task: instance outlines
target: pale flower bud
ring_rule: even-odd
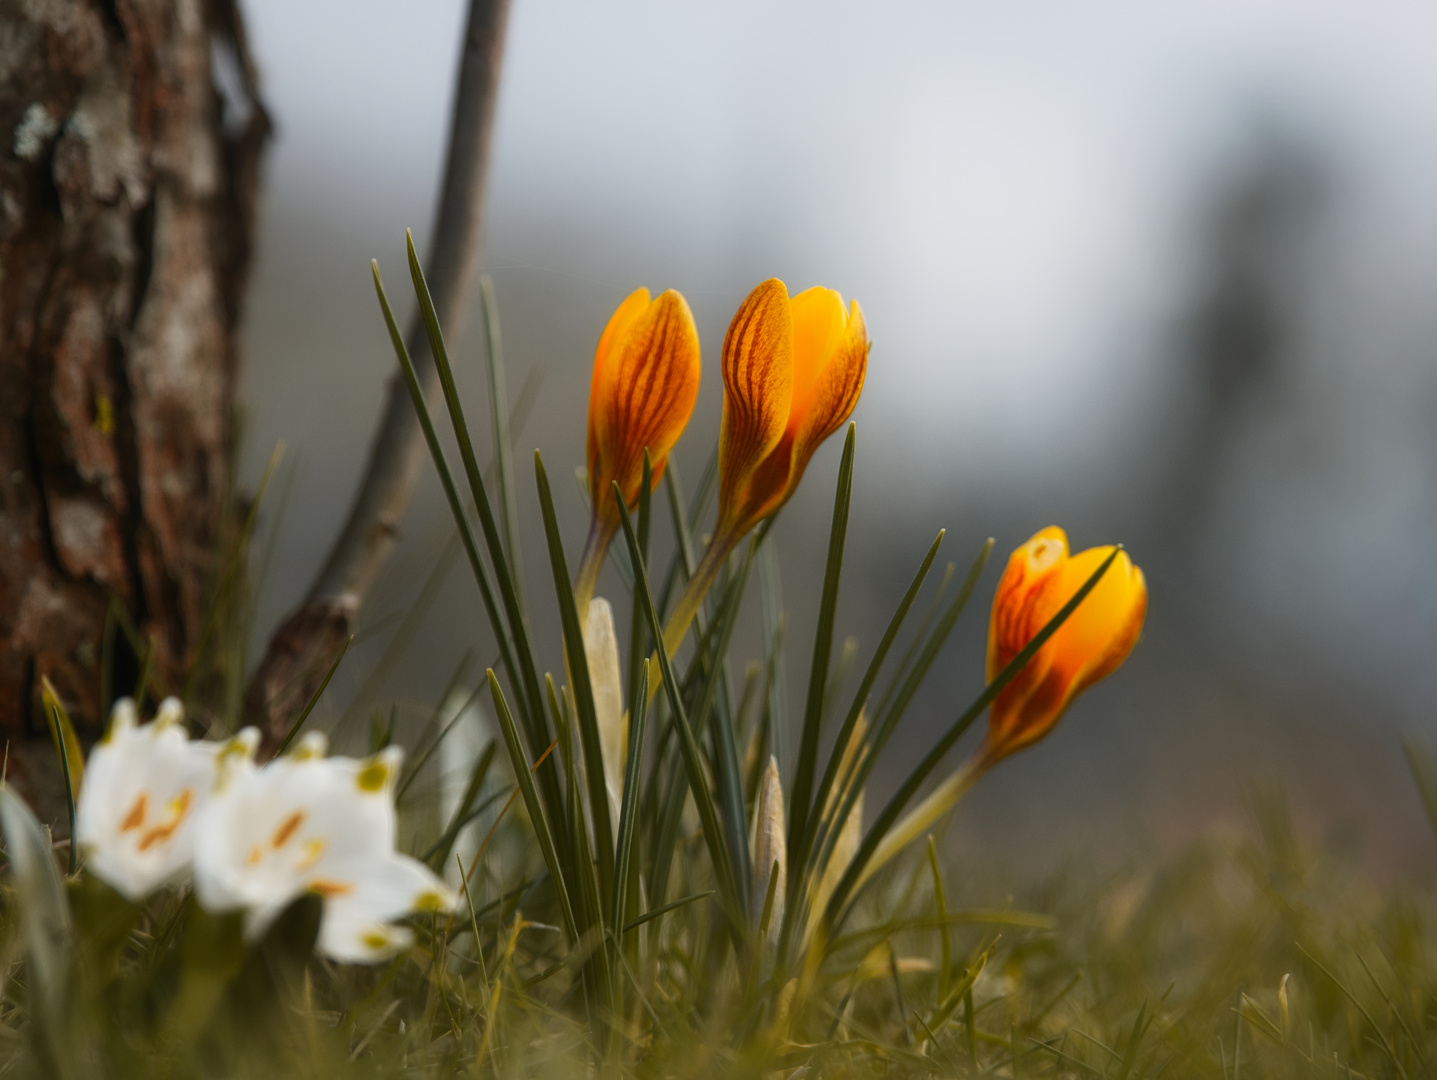
[[[628,719],[625,707],[617,639],[611,605],[600,596],[589,602],[583,633],[585,651],[593,696],[611,820],[616,825],[620,815],[627,754]]]
[[[772,908],[767,929],[769,940],[776,940],[784,913],[786,878],[786,825],[782,786],[776,758],[771,757],[761,781],[755,811],[753,857],[754,862],[753,913],[756,924],[761,917],[775,863],[777,876]]]

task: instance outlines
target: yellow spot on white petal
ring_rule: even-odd
[[[321,857],[327,845],[322,838],[314,838],[305,842],[303,847],[304,855],[296,868],[298,872],[303,873],[313,868]]]
[[[251,849],[246,860],[247,865],[252,866],[256,865],[263,859],[263,853],[259,846],[254,846]]]
[[[451,907],[449,900],[441,894],[433,890],[429,890],[417,897],[413,903],[413,910],[423,912],[436,912],[447,911]]]
[[[271,840],[272,846],[276,849],[283,847],[294,835],[303,823],[306,815],[301,811],[296,811],[290,815],[280,824]]]
[[[391,944],[391,936],[376,930],[370,930],[362,936],[361,943],[370,950],[378,951],[386,949]]]
[[[368,761],[358,774],[356,780],[357,785],[361,791],[369,793],[379,792],[384,788],[391,773],[387,764],[383,759],[375,758]]]

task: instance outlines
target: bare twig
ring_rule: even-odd
[[[246,692],[246,718],[262,729],[262,755],[274,751],[297,707],[309,698],[325,671],[324,661],[350,633],[360,605],[393,550],[409,498],[423,462],[426,448],[403,380],[396,374],[389,383],[383,413],[372,442],[366,469],[345,524],[303,602],[276,630]],[[478,267],[483,199],[508,0],[471,0],[458,74],[441,196],[427,258],[427,277],[441,325],[452,341],[462,330],[463,307]],[[426,392],[431,395],[437,380],[422,324],[416,314],[408,332],[408,347]]]

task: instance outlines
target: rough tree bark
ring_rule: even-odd
[[[39,677],[48,676],[69,706],[83,737],[95,737],[102,722],[99,658],[107,605],[116,596],[154,646],[153,669],[173,686],[194,652],[211,582],[227,489],[238,354],[236,332],[254,222],[259,154],[268,129],[235,0],[0,0],[0,356],[0,736],[8,742],[8,776],[51,821],[62,817],[63,789],[39,705]]]

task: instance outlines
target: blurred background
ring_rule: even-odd
[[[579,487],[561,482],[581,462],[591,351],[612,308],[637,285],[685,292],[706,350],[699,406],[673,461],[690,491],[712,450],[722,400],[717,355],[730,314],[754,283],[776,274],[795,291],[819,283],[861,300],[874,343],[858,424],[857,470],[840,625],[865,660],[937,528],[949,529],[943,556],[965,567],[984,536],[998,540],[994,560],[877,781],[890,785],[981,687],[988,598],[1008,552],[1045,524],[1063,524],[1076,547],[1122,540],[1147,573],[1153,598],[1145,638],[1124,670],[1083,698],[1049,740],[998,769],[958,811],[950,839],[963,852],[1007,859],[1041,873],[1075,857],[1120,860],[1244,823],[1255,790],[1282,783],[1309,835],[1388,874],[1429,860],[1431,836],[1402,761],[1401,736],[1431,731],[1437,686],[1437,352],[1437,9],[1415,2],[868,2],[584,3],[577,0],[513,0],[500,93],[483,262],[498,295],[512,397],[528,379],[538,396],[517,441],[530,596],[550,597],[527,451],[543,447],[577,557],[586,515]],[[346,511],[394,360],[374,301],[367,260],[378,257],[393,297],[405,296],[404,228],[424,247],[436,193],[463,10],[460,0],[250,0],[244,5],[276,127],[246,332],[244,481],[253,485],[277,439],[290,451],[269,511],[253,650],[302,594]],[[364,609],[365,632],[324,702],[331,717],[400,701],[407,716],[426,716],[468,650],[471,685],[494,651],[466,565],[456,563],[394,672],[359,693],[452,532],[431,470],[411,507],[401,550]],[[789,716],[801,706],[839,448],[825,445],[775,531],[789,620]],[[474,417],[487,417],[477,295],[457,358]],[[531,600],[552,660],[558,662],[554,612]]]

